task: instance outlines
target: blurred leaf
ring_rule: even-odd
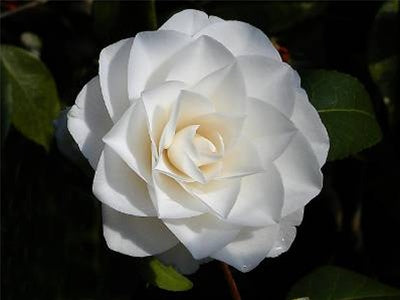
[[[5,74],[5,69],[3,65],[4,64],[0,64],[0,90],[1,96],[0,94],[1,106],[1,145],[3,145],[3,143],[8,133],[10,125],[11,119],[11,112],[12,108],[11,97],[11,93],[10,86],[7,82],[7,77],[3,74]]]
[[[399,78],[398,67],[397,39],[398,33],[398,13],[399,9],[398,1],[387,1],[382,4],[375,18],[369,39],[368,52],[369,70],[372,78],[380,90],[382,96],[389,113],[389,120],[392,126],[400,119],[400,111],[397,106],[396,91],[398,87]]]
[[[331,266],[325,266],[315,270],[310,274],[299,280],[291,289],[286,299],[292,299],[302,297],[308,297],[313,300],[367,300],[384,300],[399,299],[400,295],[400,290],[387,286],[365,276],[354,272],[337,267]]]
[[[28,138],[43,146],[48,150],[53,131],[53,120],[56,118],[59,111],[59,101],[55,83],[52,76],[44,64],[38,59],[27,51],[14,46],[2,45],[0,53],[0,60],[2,67],[2,75],[5,81],[5,88],[8,92],[4,94],[5,98],[1,103],[12,103],[12,124],[23,134]]]
[[[153,257],[145,260],[145,269],[143,273],[146,280],[150,283],[158,287],[158,288],[170,291],[185,291],[190,289],[193,287],[193,283],[187,278],[176,271],[173,267],[165,265],[156,258]]]
[[[330,160],[342,159],[352,154],[354,154],[379,142],[381,138],[381,131],[375,117],[370,98],[362,84],[355,78],[349,75],[334,71],[320,70],[308,71],[302,74],[302,85],[306,90],[311,102],[318,111],[323,122],[327,129],[330,139],[330,148],[328,158]]]

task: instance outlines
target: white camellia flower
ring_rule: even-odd
[[[222,261],[244,272],[252,270],[266,257],[275,257],[288,249],[295,237],[297,225],[302,221],[304,206],[321,191],[323,177],[320,169],[326,160],[329,144],[327,133],[316,111],[310,103],[305,92],[300,86],[300,78],[288,64],[284,63],[266,35],[254,26],[238,21],[228,21],[194,10],[185,10],[174,15],[156,31],[139,32],[135,37],[122,40],[103,49],[99,61],[99,74],[82,89],[68,115],[68,128],[81,151],[96,171],[93,184],[94,195],[102,202],[104,236],[109,248],[124,254],[139,257],[157,255],[163,261],[176,267],[183,273],[190,273],[196,270],[200,260],[213,258]]]

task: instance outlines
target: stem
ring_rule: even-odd
[[[156,11],[155,0],[149,0],[148,17],[149,24],[151,29],[154,30],[158,29],[157,28],[157,18]]]
[[[224,274],[226,280],[229,286],[231,295],[233,300],[241,300],[241,297],[235,281],[229,267],[226,263],[221,262],[221,267]]]

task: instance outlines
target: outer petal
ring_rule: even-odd
[[[161,218],[186,218],[200,215],[208,211],[208,208],[199,200],[195,198],[185,191],[174,179],[162,174],[154,174],[154,184],[153,201],[157,209],[158,215]]]
[[[255,268],[267,255],[270,250],[273,246],[278,233],[278,226],[276,225],[271,226],[258,229],[243,229],[233,242],[232,242],[220,250],[212,254],[211,257],[224,262],[243,272],[248,272]]]
[[[224,22],[218,22],[206,27],[194,36],[196,38],[205,35],[212,37],[221,43],[231,52],[236,56],[245,55],[261,55],[278,61],[282,61],[280,55],[266,35],[259,29],[249,24],[238,21],[226,21]]]
[[[113,124],[106,110],[101,93],[99,81],[99,77],[95,77],[85,85],[77,97],[75,104],[68,113],[68,121],[67,126],[69,131],[83,154],[89,161],[92,167],[95,169],[104,146],[102,139],[105,134],[110,130]]]
[[[269,165],[269,163],[281,155],[286,148],[297,131],[298,131],[294,125],[287,117],[272,106],[258,99],[249,98],[248,103],[247,117],[245,120],[243,127],[243,134],[247,136],[255,145],[259,152],[260,157],[263,161],[265,165]]]
[[[140,257],[158,254],[166,251],[175,246],[178,242],[172,233],[163,225],[162,221],[156,218],[146,217],[137,217],[121,213],[111,208],[106,205],[102,205],[103,217],[103,233],[108,246],[112,250],[128,255],[133,256]]]
[[[180,49],[192,40],[185,34],[176,31],[166,30],[162,30],[160,31],[155,31],[141,32],[136,35],[132,48],[128,68],[128,93],[131,100],[140,97],[142,92],[145,88],[151,88],[148,84],[149,79],[158,68]]]
[[[175,54],[163,71],[160,70],[159,75],[164,71],[166,75],[164,80],[173,80],[182,81],[190,85],[192,85],[204,77],[219,69],[231,64],[234,62],[234,57],[225,47],[215,40],[207,36],[203,36],[196,39],[176,54]]]
[[[329,138],[326,129],[321,120],[318,113],[309,101],[307,95],[303,89],[299,88],[296,92],[296,97],[294,109],[293,114],[291,120],[295,125],[303,134],[309,142],[321,166],[325,163],[328,154],[329,146]]]
[[[215,252],[234,240],[240,230],[238,227],[224,222],[209,214],[205,214],[200,216],[184,219],[165,219],[164,223],[185,246],[191,253],[195,259],[201,259],[210,256],[210,254]]]
[[[237,58],[239,66],[242,72],[246,87],[247,95],[250,97],[262,100],[272,105],[285,115],[290,118],[293,110],[295,97],[295,87],[293,83],[293,79],[294,73],[290,66],[281,62],[261,56],[242,56]]]
[[[268,257],[275,257],[285,252],[289,249],[295,238],[296,234],[296,227],[294,226],[300,225],[301,221],[302,221],[304,209],[303,208],[283,218],[280,223],[279,233],[273,247],[268,254]]]
[[[118,121],[122,115],[129,106],[127,78],[128,70],[127,69],[131,47],[132,47],[133,38],[129,38],[117,42],[103,49],[100,54],[99,65],[99,74],[101,87],[105,103],[109,114],[114,122]]]
[[[204,78],[193,87],[190,89],[207,97],[214,103],[216,111],[227,114],[242,115],[246,110],[246,91],[243,77],[237,63],[234,63],[211,74]]]
[[[179,244],[167,251],[158,255],[157,258],[161,260],[165,265],[171,265],[181,273],[189,275],[197,271],[199,267],[199,261],[195,260],[189,251],[185,247],[181,242]]]
[[[147,184],[130,168],[126,164],[110,147],[106,145],[102,155],[98,164],[93,184],[93,193],[100,201],[123,213],[139,216],[156,216],[157,214],[150,197],[147,188]]]
[[[175,30],[186,34],[191,36],[193,35],[203,28],[213,23],[219,21],[223,20],[216,17],[211,17],[209,18],[207,14],[201,11],[191,9],[187,9],[175,14],[162,25],[158,30]]]
[[[110,132],[103,138],[104,142],[112,148],[127,164],[130,167],[141,177],[148,183],[151,183],[151,168],[152,164],[151,159],[151,142],[148,132],[146,116],[143,102],[139,101],[137,103],[132,105],[124,114],[118,122],[114,126]]]
[[[266,169],[266,172],[244,177],[241,181],[241,189],[235,204],[227,217],[227,221],[246,226],[265,226],[274,224],[279,222],[284,201],[284,193],[282,181],[278,172],[274,166],[272,164]]]
[[[305,137],[299,132],[293,137],[293,138],[290,144],[283,154],[274,162],[281,175],[285,192],[285,200],[282,212],[282,217],[286,216],[303,207],[313,198],[319,193],[322,188],[322,175],[318,161]]]

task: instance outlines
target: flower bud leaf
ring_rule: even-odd
[[[328,160],[333,160],[342,159],[374,145],[380,141],[382,136],[380,128],[376,119],[370,98],[367,92],[361,83],[355,78],[349,75],[335,71],[319,70],[313,70],[302,73],[302,84],[307,92],[311,102],[317,110],[323,122],[327,129],[330,140],[330,148]]]
[[[2,45],[0,49],[0,62],[2,66],[2,90],[3,86],[7,92],[2,94],[2,102],[9,104],[12,108],[11,117],[11,123],[27,138],[41,145],[48,151],[53,133],[53,121],[57,116],[60,108],[58,96],[55,83],[51,74],[44,64],[37,58],[27,51],[17,47],[8,45]]]
[[[193,283],[187,278],[179,273],[173,267],[164,265],[161,261],[153,257],[145,260],[145,266],[142,274],[148,282],[161,289],[171,291],[185,291],[189,290],[193,287]]]
[[[286,299],[295,299],[303,297],[307,297],[313,300],[327,299],[336,300],[357,300],[362,300],[366,299],[371,300],[385,299],[389,300],[394,299],[399,299],[400,295],[400,290],[391,287],[369,278],[363,275],[342,268],[331,266],[324,266],[315,270],[298,281],[291,289]]]

